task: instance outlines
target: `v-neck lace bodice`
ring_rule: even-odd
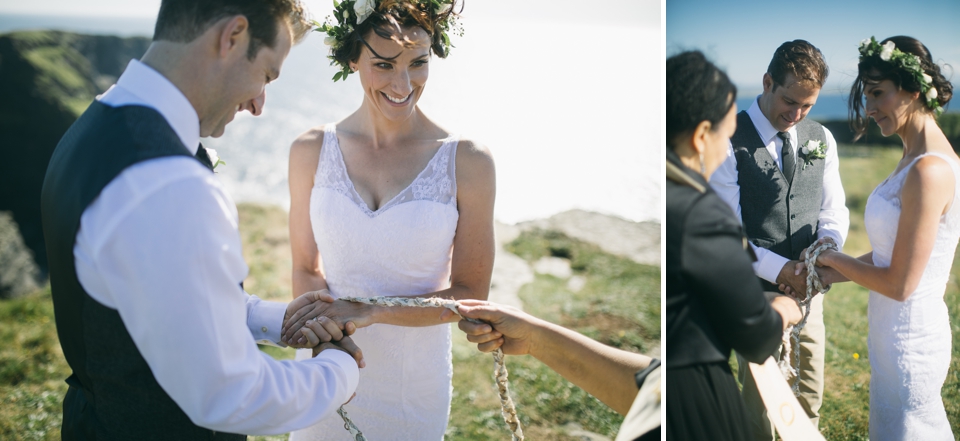
[[[369,217],[375,217],[395,206],[409,201],[424,200],[444,204],[456,204],[455,157],[459,137],[452,135],[445,140],[426,166],[406,188],[375,210],[371,210],[356,189],[348,173],[336,133],[335,124],[326,127],[317,171],[315,177],[315,187],[329,188],[348,198]]]

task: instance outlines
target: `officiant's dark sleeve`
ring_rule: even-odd
[[[666,364],[668,368],[682,367],[700,363],[727,362],[732,347],[750,361],[761,362],[777,349],[782,333],[782,318],[770,306],[752,269],[751,255],[744,248],[744,239],[740,225],[728,206],[709,188],[704,193],[667,181],[667,349]]]

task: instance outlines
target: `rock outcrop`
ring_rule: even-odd
[[[36,280],[40,283],[45,278],[47,262],[40,220],[40,193],[47,165],[52,153],[63,134],[95,97],[115,81],[131,58],[140,57],[149,45],[149,39],[144,37],[123,38],[110,36],[94,36],[54,31],[25,31],[0,35],[0,158],[0,211],[10,211],[19,229],[19,234],[30,251],[38,269]]]

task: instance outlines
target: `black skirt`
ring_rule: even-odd
[[[693,440],[739,441],[751,438],[751,431],[740,392],[728,364],[724,362],[700,364],[679,368],[667,368],[666,373],[666,425],[667,439],[676,441]]]

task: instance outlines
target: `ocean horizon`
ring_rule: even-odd
[[[622,56],[630,42],[658,40],[661,32],[656,27],[591,24],[578,25],[577,32],[586,35],[605,35],[604,40],[612,43],[598,46],[587,40],[559,38],[570,33],[569,22],[556,21],[518,22],[510,18],[463,18],[465,36],[452,38],[455,47],[447,59],[432,58],[430,78],[418,104],[425,114],[445,128],[487,146],[495,158],[497,173],[496,219],[507,224],[543,218],[572,209],[582,209],[639,221],[662,221],[662,120],[658,85],[663,83],[662,69],[650,69],[643,58]],[[236,201],[263,203],[289,207],[287,176],[289,146],[295,138],[309,128],[343,119],[359,106],[364,96],[355,76],[334,84],[331,79],[337,68],[330,66],[321,34],[313,34],[290,51],[279,80],[267,87],[266,109],[260,117],[240,113],[221,138],[204,138],[204,146],[216,149],[226,164],[218,168],[218,176]],[[41,16],[0,14],[0,33],[28,29],[55,29],[98,35],[151,36],[154,20],[146,18]],[[517,48],[516,34],[501,31],[521,26],[526,30],[522,49]]]

